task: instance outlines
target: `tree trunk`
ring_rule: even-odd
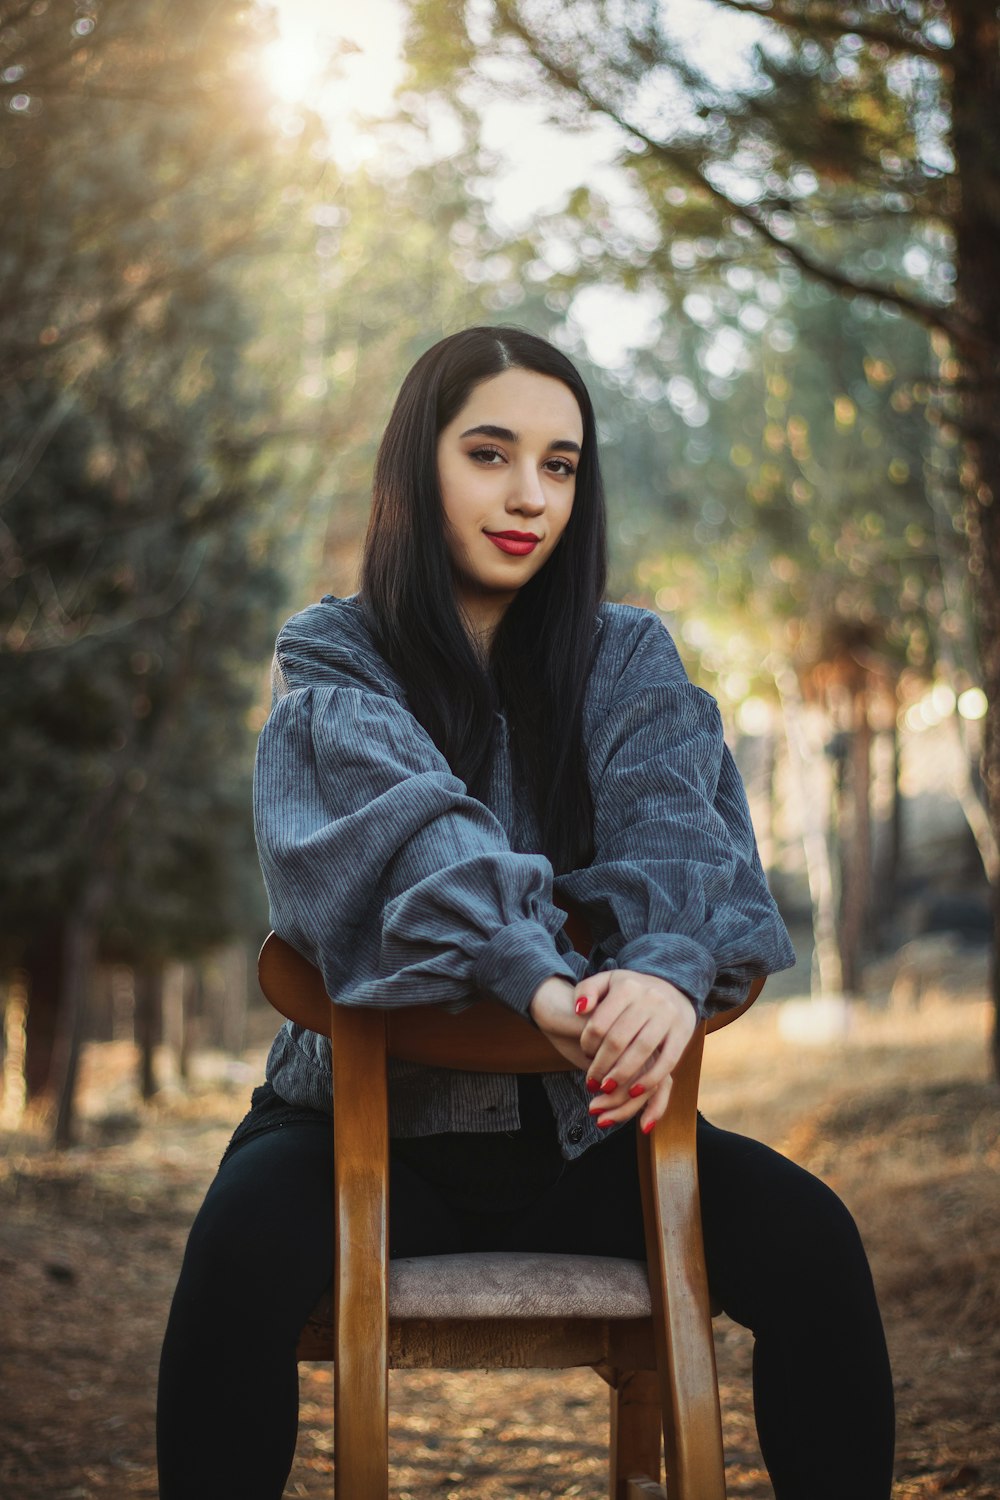
[[[24,957],[24,967],[28,975],[28,990],[30,998],[26,1020],[24,1073],[28,1102],[47,1094],[51,1086],[58,1025],[59,993],[62,971],[63,931],[61,927],[48,933],[31,947]]]
[[[948,11],[955,43],[948,56],[952,67],[952,147],[956,168],[953,182],[958,194],[954,212],[957,311],[979,334],[963,339],[957,348],[960,383],[956,393],[956,409],[965,445],[961,477],[972,589],[978,633],[978,652],[988,704],[984,727],[982,770],[993,837],[1000,844],[1000,425],[997,421],[997,403],[1000,396],[1000,278],[997,274],[997,245],[1000,240],[1000,198],[997,173],[1000,151],[1000,17],[990,0],[953,0]],[[994,881],[994,953],[992,969],[992,997],[995,1009],[993,1057],[1000,1078],[1000,881]]]
[[[879,949],[883,947],[886,934],[890,931],[897,904],[901,840],[900,748],[898,731],[894,722],[874,733],[872,741],[872,822],[871,937]]]
[[[846,994],[859,995],[862,988],[862,955],[869,919],[871,900],[871,726],[869,714],[867,674],[863,670],[852,686],[852,728],[848,758],[849,774],[849,819],[842,819],[843,847],[843,879],[839,933],[843,985]]]
[[[72,1144],[75,1124],[75,1094],[80,1054],[85,1032],[87,1008],[97,950],[97,928],[95,916],[90,909],[94,899],[83,903],[80,911],[69,919],[66,927],[63,954],[63,977],[61,987],[61,1015],[54,1073],[58,1088],[58,1095],[54,1142],[62,1150]]]
[[[162,979],[162,971],[152,967],[144,967],[135,972],[135,1037],[138,1050],[139,1074],[139,1088],[142,1101],[150,1101],[157,1089],[154,1065],[155,1049],[159,1034]]]
[[[837,942],[833,885],[828,842],[821,810],[829,800],[818,795],[815,787],[809,785],[808,769],[813,758],[807,742],[798,680],[792,666],[786,665],[774,675],[783,713],[789,756],[789,771],[796,801],[801,810],[803,847],[812,908],[814,950],[811,983],[813,998],[843,995],[843,983]]]
[[[171,962],[164,969],[162,991],[162,1009],[164,1040],[173,1055],[177,1080],[182,1087],[187,1085],[189,1073],[189,993],[190,987],[187,966],[179,962]]]
[[[114,1042],[136,1043],[136,979],[134,970],[128,964],[114,964],[108,972],[108,988],[111,1012],[111,1037]]]

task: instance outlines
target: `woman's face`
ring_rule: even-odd
[[[437,449],[438,473],[449,547],[458,578],[459,603],[478,637],[489,637],[518,590],[543,567],[563,534],[571,513],[583,435],[583,418],[572,391],[556,378],[513,367],[475,386],[460,412],[439,435]]]

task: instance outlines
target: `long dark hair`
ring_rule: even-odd
[[[519,794],[529,796],[542,834],[542,849],[558,872],[584,866],[592,856],[592,809],[582,739],[582,709],[607,571],[606,519],[593,410],[588,391],[572,363],[546,340],[513,327],[473,327],[439,341],[418,360],[404,380],[381,442],[375,464],[372,508],[364,550],[359,594],[379,649],[404,684],[411,709],[473,796],[485,800],[500,710],[506,715]],[[474,386],[513,367],[557,378],[574,394],[582,416],[584,432],[570,521],[547,563],[517,593],[494,634],[487,664],[478,657],[460,615],[437,475],[437,437],[461,410]]]

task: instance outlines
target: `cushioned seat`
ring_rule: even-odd
[[[631,1319],[651,1317],[651,1303],[645,1263],[621,1258],[518,1252],[483,1252],[391,1260],[389,1266],[389,1316],[391,1320],[584,1318]],[[332,1295],[312,1313],[315,1321],[332,1321]]]
[[[389,1315],[391,1319],[568,1318],[638,1318],[652,1315],[645,1263],[618,1258],[521,1252],[488,1252],[392,1260],[389,1269]]]

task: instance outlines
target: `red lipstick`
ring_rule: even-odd
[[[485,533],[490,540],[502,550],[508,554],[520,556],[528,555],[538,543],[540,539],[532,533],[513,531],[505,531],[498,533]]]

